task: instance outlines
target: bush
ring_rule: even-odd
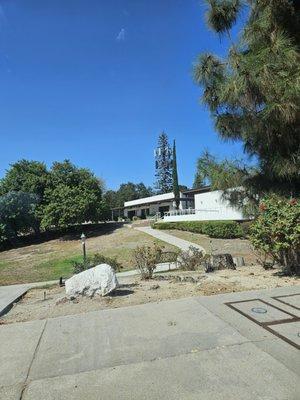
[[[264,259],[271,258],[273,262],[282,265],[286,272],[300,274],[300,203],[295,199],[290,200],[278,198],[274,196],[265,199],[260,205],[260,213],[257,219],[252,223],[251,230],[250,239],[253,245],[254,249],[260,253]]]
[[[137,216],[133,216],[132,219],[132,221],[139,221],[141,218]]]
[[[178,263],[180,268],[184,270],[190,271],[194,271],[200,267],[204,262],[206,258],[205,254],[200,250],[196,247],[190,246],[188,251],[181,251],[181,252],[178,257]]]
[[[146,245],[137,247],[134,251],[133,258],[134,258],[134,262],[136,266],[140,271],[142,279],[148,279],[152,278],[155,269],[158,262],[160,262],[162,253],[162,248],[155,244],[152,246],[148,246]]]
[[[174,229],[192,232],[194,233],[205,234],[211,237],[216,238],[224,238],[222,239],[243,237],[244,233],[241,224],[237,222],[233,221],[185,221],[183,222],[165,222],[157,223],[153,224],[153,228],[165,230]]]
[[[0,248],[2,243],[6,242],[7,238],[6,227],[4,224],[0,223]]]
[[[76,274],[88,269],[95,267],[96,265],[103,264],[107,264],[111,266],[115,271],[116,272],[120,271],[122,269],[122,265],[118,262],[116,258],[111,258],[99,253],[96,253],[92,258],[88,258],[84,263],[84,261],[80,262],[75,262],[73,263],[74,273]]]

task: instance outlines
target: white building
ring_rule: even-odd
[[[135,216],[142,218],[146,218],[148,216],[154,216],[158,214],[163,217],[165,213],[176,209],[174,193],[170,192],[145,198],[124,202],[124,216],[130,218],[130,219]],[[180,202],[179,209],[182,210],[188,208],[192,208],[194,203],[194,198],[188,195],[188,191],[186,192],[180,193]]]
[[[131,218],[135,216],[142,218],[149,216],[160,215],[164,222],[215,220],[245,220],[241,211],[231,206],[228,201],[222,199],[222,190],[211,191],[209,186],[204,188],[182,191],[180,194],[180,206],[176,211],[174,194],[172,192],[160,195],[153,196],[146,198],[130,201],[124,203],[124,213],[125,217]]]

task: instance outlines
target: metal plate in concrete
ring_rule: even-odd
[[[274,332],[278,334],[284,338],[296,344],[300,349],[300,321],[295,321],[297,322],[294,322],[279,324],[272,325],[268,328],[271,328]]]
[[[300,294],[291,294],[293,295],[279,296],[274,297],[272,298],[276,300],[279,302],[289,306],[297,310],[300,310]]]
[[[289,313],[270,304],[264,301],[259,299],[251,300],[231,303],[226,304],[233,308],[242,313],[249,318],[253,319],[258,323],[267,323],[275,321],[279,321],[291,319],[292,320],[296,316],[289,314]]]

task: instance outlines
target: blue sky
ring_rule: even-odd
[[[241,145],[221,142],[214,130],[208,110],[199,102],[200,88],[194,85],[192,78],[192,64],[198,54],[207,51],[226,54],[227,42],[208,30],[204,20],[205,6],[201,0],[41,0],[0,0],[0,137],[1,141],[0,178],[11,163],[23,158],[44,161],[49,167],[54,160],[68,159],[80,166],[88,167],[105,180],[108,188],[116,188],[120,183],[130,181],[143,181],[151,186],[154,181],[154,168],[153,151],[159,133],[163,130],[177,141],[179,176],[181,184],[191,185],[193,181],[196,159],[205,148],[221,157],[242,156]]]

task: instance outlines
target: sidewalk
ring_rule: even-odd
[[[157,230],[150,227],[142,227],[138,228],[133,228],[135,229],[150,235],[154,237],[170,244],[179,248],[184,251],[188,250],[191,246],[192,246],[206,253],[205,249],[201,246],[191,242],[178,238],[167,233],[161,230]]]
[[[171,300],[128,307],[104,310],[0,326],[0,398],[30,400],[83,400],[161,400],[165,399],[180,400],[251,400],[255,399],[296,400],[300,396],[299,378],[300,368],[299,351],[295,347],[299,341],[299,318],[295,307],[299,307],[299,286],[263,290]],[[283,298],[287,305],[279,301]]]

